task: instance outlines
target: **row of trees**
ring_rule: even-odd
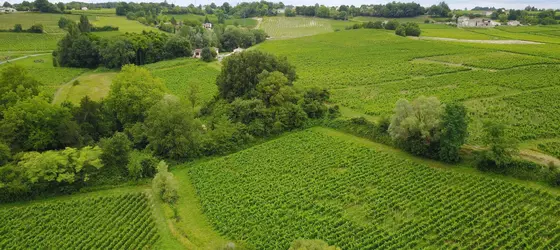
[[[560,19],[556,14],[556,10],[543,10],[536,14],[531,13],[530,11],[524,10],[511,10],[507,11],[503,9],[500,9],[493,12],[491,16],[492,19],[497,20],[501,22],[505,22],[509,21],[514,20],[520,21],[521,23],[535,25],[539,24],[543,25],[547,25],[558,24],[558,20]]]
[[[14,32],[19,33],[19,32],[38,33],[43,33],[44,31],[43,25],[36,23],[38,24],[33,24],[30,28],[26,29],[23,29],[23,26],[20,24],[15,24],[13,29],[5,30],[0,30],[0,32]]]
[[[400,24],[397,20],[393,20],[385,22],[379,21],[372,22],[372,21],[365,23],[355,24],[351,26],[346,27],[347,30],[352,29],[359,29],[363,28],[368,29],[378,29],[395,30],[395,33],[400,36],[420,36],[421,30],[418,24],[410,22],[404,24]]]
[[[305,6],[297,6],[293,11],[288,9],[285,13],[286,16],[293,16],[297,15],[308,16],[313,16],[325,18],[344,19],[354,16],[371,16],[392,18],[407,17],[412,17],[425,14],[425,9],[417,3],[407,3],[393,2],[382,5],[363,5],[359,7],[343,5],[336,7],[328,7],[323,5]]]

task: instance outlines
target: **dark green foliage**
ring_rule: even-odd
[[[226,51],[232,51],[239,47],[243,48],[247,48],[266,40],[267,35],[264,31],[260,30],[249,30],[242,28],[232,27],[230,26],[225,30],[221,36],[220,40],[222,48]]]
[[[464,105],[460,103],[451,103],[446,105],[442,117],[442,131],[440,137],[440,142],[439,159],[446,162],[459,162],[459,151],[461,147],[466,141],[468,134],[468,126],[467,111]]]
[[[119,174],[122,176],[126,176],[128,173],[127,165],[128,165],[130,158],[130,153],[132,149],[130,140],[125,133],[120,132],[116,132],[113,136],[109,138],[105,138],[101,139],[100,144],[102,151],[100,158],[102,162],[109,171],[114,171],[113,174]]]
[[[91,32],[95,32],[110,31],[118,31],[119,29],[119,27],[110,26],[106,26],[98,27],[92,26],[91,28]]]
[[[23,30],[22,25],[20,24],[15,24],[14,27],[13,31],[16,32],[22,32]]]
[[[400,23],[396,20],[392,20],[388,21],[385,25],[384,28],[388,30],[396,30],[400,25]]]
[[[371,21],[364,24],[364,28],[371,29],[383,29],[383,23],[382,21],[378,21],[372,22]]]
[[[133,45],[131,41],[122,37],[115,37],[115,38],[104,40],[102,42],[102,46],[100,46],[99,53],[101,58],[101,62],[108,68],[120,68],[124,65],[134,63],[136,54],[134,50]]]
[[[506,127],[504,124],[491,121],[484,122],[484,132],[483,143],[489,148],[478,154],[477,161],[477,167],[482,170],[486,170],[498,172],[503,172],[513,161],[513,156],[517,154],[518,149],[516,140],[512,138],[509,138],[505,132]]]
[[[313,118],[321,118],[326,114],[327,108],[324,104],[330,99],[330,93],[325,89],[321,89],[316,87],[308,90],[304,93],[303,104],[302,103],[303,110],[307,113],[308,117]]]
[[[58,24],[59,28],[65,29],[70,23],[73,23],[73,21],[65,17],[60,17],[59,22],[58,20]]]
[[[43,31],[44,29],[42,24],[33,24],[27,31],[31,33],[43,33]]]
[[[170,38],[169,38],[165,44],[165,48],[164,48],[167,54],[167,58],[186,57],[190,57],[192,54],[192,47],[188,39],[180,36],[174,36]]]
[[[416,37],[420,36],[421,32],[421,31],[418,24],[417,23],[409,22],[403,25],[405,28],[405,32],[406,36],[416,36]]]
[[[0,166],[2,166],[8,163],[11,159],[11,151],[9,146],[1,142],[0,143]]]
[[[226,58],[223,62],[222,70],[217,79],[217,83],[220,97],[232,102],[236,97],[247,98],[251,98],[256,96],[256,86],[258,83],[258,75],[265,71],[272,72],[277,71],[283,73],[290,83],[296,79],[296,75],[294,67],[288,63],[285,58],[279,59],[272,55],[261,51],[246,51],[246,52],[235,54]]]
[[[63,39],[59,41],[57,50],[53,51],[53,56],[59,66],[70,67],[94,68],[98,66],[100,62],[99,49],[98,44],[99,42],[97,37],[84,33],[80,33],[76,30],[75,25],[68,25],[69,33]]]
[[[98,141],[103,137],[107,137],[112,134],[114,123],[104,103],[93,101],[86,95],[80,102],[80,105],[72,109],[72,112],[74,119],[80,127],[80,134],[82,138],[82,142],[87,145],[90,145]]]
[[[397,27],[395,31],[395,34],[401,36],[405,37],[406,35],[406,27],[402,25],[401,25]]]
[[[214,60],[216,58],[217,54],[215,50],[212,48],[206,47],[202,49],[201,54],[201,60],[202,60],[206,62],[210,62]]]
[[[451,11],[448,5],[444,2],[441,2],[437,5],[433,5],[427,9],[427,13],[432,16],[441,17],[448,17],[451,13]]]
[[[129,162],[127,166],[128,173],[129,177],[135,179],[139,179],[149,177],[153,177],[156,172],[156,167],[159,161],[149,153],[137,151],[136,150],[131,152]]]
[[[78,25],[78,27],[79,31],[83,33],[90,32],[91,30],[92,25],[89,22],[89,20],[87,16],[85,15],[81,15],[80,17],[80,21]]]
[[[0,80],[0,119],[3,117],[2,112],[8,108],[14,105],[19,101],[31,98],[38,95],[41,83],[30,76],[24,67],[17,65],[11,65],[2,69]]]

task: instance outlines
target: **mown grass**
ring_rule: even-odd
[[[215,24],[219,23],[218,22],[218,19],[216,15],[205,15],[185,14],[166,14],[169,18],[173,17],[178,21],[197,21],[201,23],[204,23],[205,17],[208,17],[209,21]],[[237,19],[234,18],[230,19],[226,19],[225,21],[225,25],[232,25],[237,24],[244,27],[250,28],[254,28],[257,24],[257,20],[250,18],[243,18]]]
[[[352,26],[355,22],[347,21],[342,21],[329,19],[309,17],[265,17],[260,27],[273,39],[286,39],[313,35],[331,32],[337,29],[342,31],[347,26]]]
[[[57,94],[54,98],[53,103],[58,104],[67,101],[75,104],[79,104],[82,98],[86,96],[95,101],[99,101],[108,95],[112,83],[112,79],[116,76],[117,72],[106,72],[102,73],[96,72],[92,72],[79,76],[74,80],[68,82],[60,87]]]

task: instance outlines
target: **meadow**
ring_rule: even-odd
[[[190,166],[190,174],[202,204],[203,210],[216,230],[232,239],[242,241],[257,249],[287,249],[292,240],[300,238],[322,239],[343,249],[414,249],[439,248],[482,249],[503,247],[510,249],[552,249],[560,247],[560,218],[557,212],[560,202],[558,195],[483,176],[434,168],[375,149],[351,136],[325,129],[313,129],[288,135],[228,156]]]
[[[44,27],[44,32],[48,34],[51,33],[62,33],[65,31],[58,27],[58,22],[61,17],[69,18],[74,21],[79,21],[80,15],[74,15],[34,13],[27,13],[23,12],[21,13],[16,13],[0,15],[0,29],[13,29],[15,24],[22,24],[23,29],[27,29],[36,24],[42,24]]]
[[[272,39],[286,39],[306,36],[310,36],[319,34],[332,32],[336,30],[343,30],[347,26],[352,26],[355,22],[308,17],[301,17],[265,17],[262,22],[261,27],[270,37]]]
[[[206,15],[206,16],[191,14],[164,14],[170,18],[173,17],[178,21],[197,21],[201,23],[204,23],[205,18],[208,17],[209,21],[212,23],[218,23],[218,19],[216,15]],[[258,22],[256,19],[250,18],[243,18],[235,19],[237,18],[233,18],[229,19],[225,19],[225,25],[232,25],[237,24],[240,26],[249,28],[253,28],[257,26]]]
[[[74,104],[79,105],[82,98],[87,96],[94,101],[99,101],[108,95],[113,78],[116,76],[117,72],[103,72],[103,70],[99,70],[91,72],[83,74],[60,86],[55,94],[53,98],[53,103],[59,104],[65,101],[68,101]]]
[[[471,120],[470,128],[471,136],[469,140],[475,144],[480,142],[480,127],[483,119],[494,118],[511,122],[510,134],[521,140],[560,137],[557,127],[559,116],[555,110],[555,99],[550,94],[539,99],[539,109],[525,102],[507,101],[513,98],[534,98],[552,91],[560,84],[556,75],[559,63],[558,58],[559,47],[555,44],[533,45],[506,45],[472,44],[432,41],[421,41],[398,37],[388,31],[380,30],[351,30],[295,39],[269,42],[262,44],[258,48],[287,58],[298,70],[299,79],[295,82],[296,86],[307,87],[317,86],[330,89],[333,101],[338,104],[364,114],[380,117],[391,115],[394,105],[400,98],[413,99],[422,95],[439,97],[443,102],[460,101],[466,103],[470,113],[475,119]]]
[[[89,249],[93,248],[100,249],[137,249],[152,248],[160,238],[153,218],[150,200],[147,193],[128,193],[126,194],[79,198],[43,202],[27,205],[18,205],[0,208],[0,218],[3,222],[0,231],[0,248],[5,249]]]

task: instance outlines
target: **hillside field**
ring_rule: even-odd
[[[190,174],[201,200],[204,213],[208,216],[216,230],[233,239],[246,242],[256,249],[287,249],[291,241],[298,238],[318,238],[345,249],[414,249],[437,248],[480,249],[503,247],[510,249],[554,249],[560,247],[560,218],[557,212],[560,205],[559,196],[487,177],[433,168],[374,149],[350,136],[326,129],[314,129],[295,133],[225,157],[191,166]]]
[[[344,31],[295,39],[266,42],[257,48],[285,57],[297,67],[299,76],[296,85],[307,87],[315,86],[330,89],[334,102],[365,114],[381,117],[391,115],[396,101],[402,98],[411,100],[419,96],[435,96],[444,102],[461,101],[467,104],[472,118],[470,128],[470,143],[480,143],[481,124],[484,119],[493,118],[511,124],[510,133],[519,139],[558,138],[560,134],[559,124],[560,116],[556,109],[557,103],[555,97],[559,92],[560,78],[554,76],[560,67],[560,47],[553,44],[535,45],[501,45],[472,44],[431,41],[421,41],[398,37],[391,32],[383,30],[361,30]],[[527,103],[531,100],[538,100],[540,103]]]
[[[310,36],[319,34],[332,32],[336,30],[343,30],[347,26],[351,26],[356,22],[325,19],[321,18],[305,17],[301,17],[265,17],[262,22],[261,27],[270,37],[272,39],[286,39],[306,36]]]

